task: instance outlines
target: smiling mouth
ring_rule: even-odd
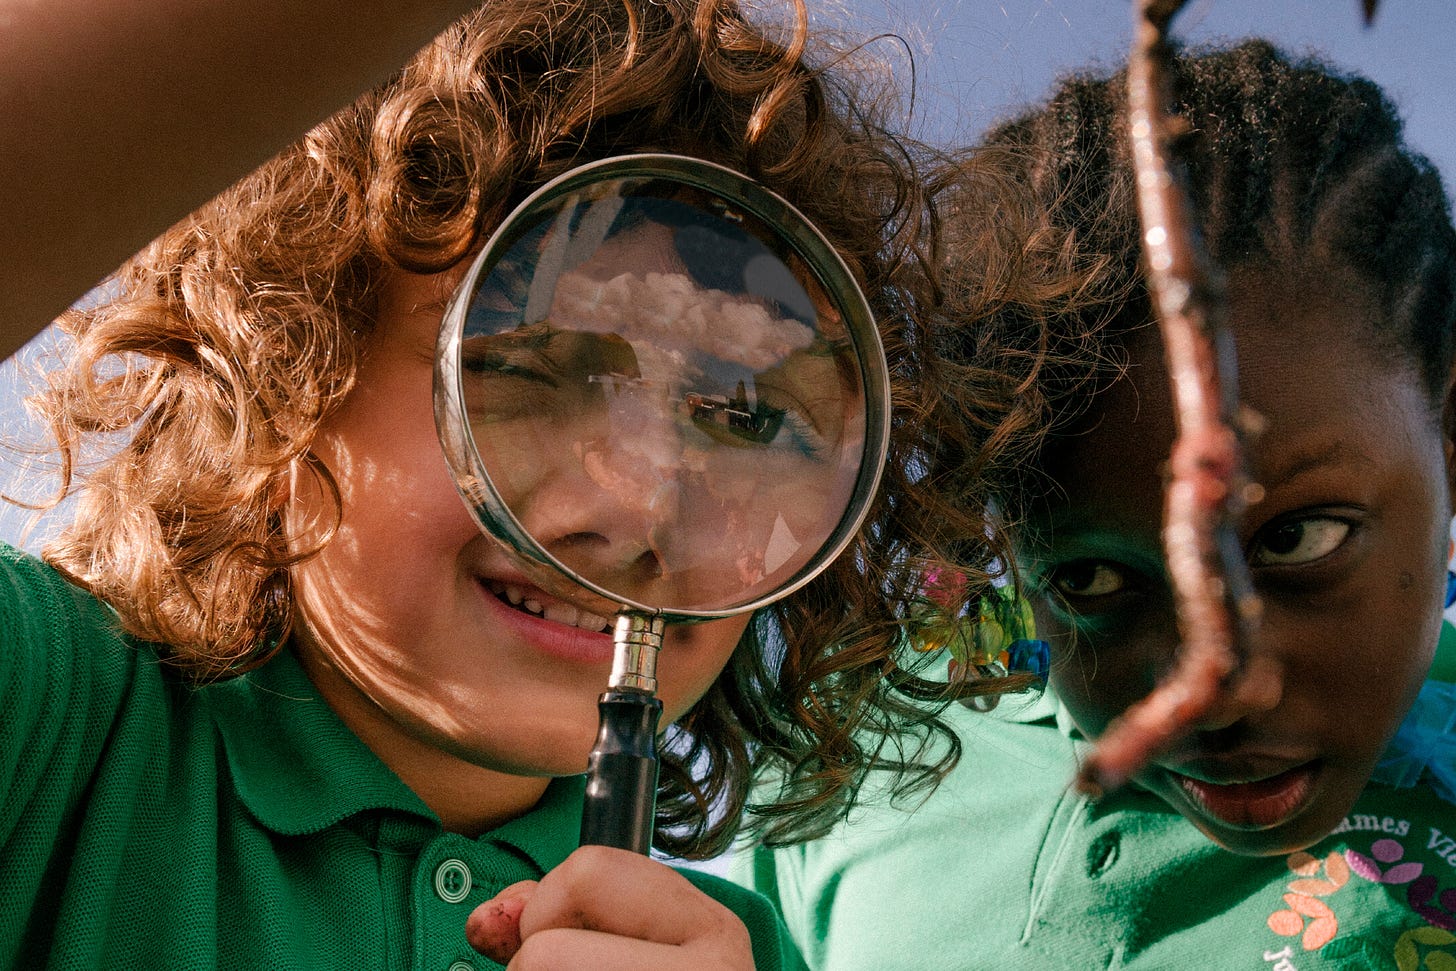
[[[606,632],[612,623],[609,619],[580,609],[562,601],[540,599],[540,594],[536,590],[494,580],[486,580],[484,584],[491,594],[507,606],[518,611],[556,623],[596,633]]]
[[[1187,795],[1208,814],[1231,826],[1246,829],[1268,829],[1287,821],[1306,805],[1313,791],[1318,766],[1316,762],[1308,762],[1266,778],[1253,781],[1230,783],[1214,783],[1173,772],[1169,773]]]

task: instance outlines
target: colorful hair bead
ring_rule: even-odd
[[[919,653],[946,650],[951,654],[950,677],[954,681],[1006,676],[1007,672],[1028,673],[1045,683],[1050,662],[1049,644],[1035,637],[1034,618],[1029,604],[1010,586],[997,587],[979,601],[974,620],[959,606],[965,590],[965,577],[958,573],[948,575],[937,571],[928,574],[909,627],[909,643]]]

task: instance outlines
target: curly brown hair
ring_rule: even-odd
[[[400,72],[149,245],[114,276],[107,301],[64,317],[78,350],[36,402],[57,437],[67,492],[83,445],[99,436],[122,435],[126,443],[86,475],[74,523],[45,552],[49,562],[114,606],[131,634],[162,644],[162,656],[198,680],[225,677],[264,662],[288,638],[292,614],[291,567],[317,550],[293,550],[283,514],[294,473],[315,475],[338,498],[327,468],[309,453],[316,431],[350,391],[381,279],[396,268],[428,274],[456,265],[532,189],[583,161],[644,149],[689,154],[740,169],[793,202],[830,238],[871,297],[893,371],[894,436],[883,488],[856,543],[818,579],[759,615],[714,687],[681,720],[661,770],[657,846],[677,855],[708,856],[724,848],[739,827],[754,772],[773,766],[783,785],[756,813],[767,840],[786,843],[822,832],[847,809],[871,764],[909,770],[910,783],[933,779],[949,762],[916,763],[919,744],[887,747],[874,741],[939,726],[895,687],[903,618],[928,566],[961,560],[975,592],[991,582],[983,567],[999,552],[973,496],[945,493],[922,473],[933,443],[954,440],[969,454],[995,435],[966,440],[946,407],[946,373],[931,366],[919,313],[939,300],[925,253],[929,215],[914,150],[886,132],[874,95],[808,57],[807,11],[793,0],[790,22],[770,30],[751,23],[731,0],[494,0],[447,31]]]

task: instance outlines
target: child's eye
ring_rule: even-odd
[[[741,386],[735,399],[715,398],[690,392],[685,396],[684,403],[693,424],[714,439],[724,444],[737,447],[756,445],[772,447],[810,458],[819,458],[828,446],[811,421],[794,406],[777,407],[761,399],[750,405]]]
[[[1076,598],[1088,598],[1108,596],[1123,591],[1127,586],[1127,578],[1121,570],[1106,562],[1089,560],[1063,564],[1055,568],[1048,576],[1049,585],[1064,596]]]
[[[1344,520],[1322,516],[1311,516],[1278,523],[1262,531],[1256,536],[1249,559],[1250,566],[1277,566],[1306,564],[1318,560],[1339,548],[1349,534],[1352,526]]]
[[[554,388],[558,384],[552,376],[542,371],[510,361],[502,355],[486,353],[462,354],[461,367],[468,374],[478,377],[513,377],[532,381]]]
[[[460,354],[461,368],[466,374],[482,379],[503,377],[523,379],[552,388],[558,387],[559,362],[555,361],[549,353],[549,346],[558,333],[546,324],[531,328],[525,328],[505,334],[479,335],[467,338],[462,342]]]

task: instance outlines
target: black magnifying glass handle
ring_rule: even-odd
[[[613,669],[608,689],[598,699],[600,722],[596,742],[589,756],[580,838],[581,845],[603,845],[648,855],[653,837],[658,769],[657,729],[662,707],[656,695],[655,665],[665,626],[662,617],[633,613],[618,614],[614,632],[615,652]]]
[[[600,725],[596,743],[589,757],[587,786],[583,808],[581,844],[610,846],[647,854],[650,850],[654,827],[658,770],[657,729],[662,703],[650,692],[627,688],[613,688],[599,697]]]

